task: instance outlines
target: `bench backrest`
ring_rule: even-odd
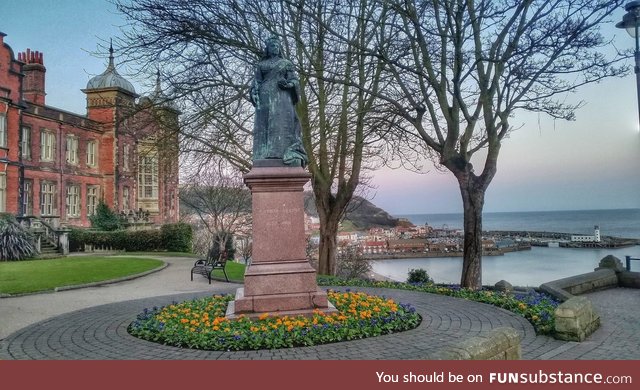
[[[225,266],[228,259],[227,260],[226,252],[223,252],[223,255],[221,259],[219,259],[214,248],[212,247],[209,251],[206,258],[206,264],[209,265],[213,266],[214,265],[223,267]]]

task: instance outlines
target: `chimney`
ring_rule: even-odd
[[[23,96],[26,101],[40,105],[45,105],[45,75],[46,69],[43,64],[43,53],[27,49],[26,52],[18,53],[18,60],[24,63],[22,70],[25,76],[23,83]]]

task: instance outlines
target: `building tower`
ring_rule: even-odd
[[[594,242],[601,242],[601,239],[600,230],[598,225],[595,225],[594,228]]]
[[[100,166],[104,176],[103,180],[101,197],[108,206],[117,211],[122,209],[122,204],[128,202],[122,198],[122,181],[128,179],[127,172],[133,170],[129,163],[130,156],[128,151],[133,150],[129,127],[129,118],[133,115],[135,108],[135,100],[138,96],[132,84],[118,73],[115,67],[112,44],[109,49],[109,62],[105,71],[101,74],[90,79],[84,92],[87,96],[87,117],[103,124],[105,130],[99,143],[99,152]],[[132,193],[127,193],[127,198],[131,197]],[[129,189],[133,186],[125,186]]]

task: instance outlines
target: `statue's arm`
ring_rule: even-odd
[[[250,91],[250,99],[252,103],[255,107],[259,105],[259,92],[260,84],[261,84],[263,80],[263,76],[258,66],[256,66],[256,69],[254,78]]]
[[[292,63],[288,61],[286,66],[283,80],[280,81],[279,86],[283,89],[289,89],[293,97],[294,104],[298,103],[299,97],[299,89],[300,87],[298,78],[296,74]]]

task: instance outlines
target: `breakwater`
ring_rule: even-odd
[[[572,236],[578,236],[582,234],[557,232],[539,231],[513,231],[495,230],[482,232],[484,237],[491,237],[495,239],[512,239],[529,242],[533,246],[554,246],[568,248],[624,248],[640,244],[640,240],[636,239],[607,236],[602,236],[600,242],[588,242],[572,241]]]

